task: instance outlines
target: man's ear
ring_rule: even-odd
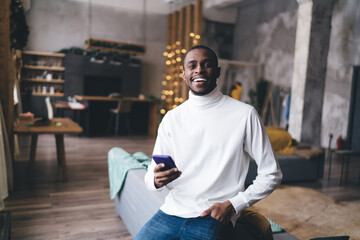
[[[217,67],[216,79],[217,78],[219,78],[221,71],[221,67]]]
[[[182,78],[185,82],[185,77],[184,70],[181,70],[182,76]]]

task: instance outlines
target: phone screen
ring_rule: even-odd
[[[172,158],[170,157],[172,156],[164,155],[153,155],[152,157],[157,164],[164,163],[165,165],[165,167],[161,169],[164,170],[168,170],[174,168],[176,168],[176,166]]]

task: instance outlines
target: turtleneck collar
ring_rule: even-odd
[[[190,91],[189,94],[189,103],[191,103],[193,105],[200,107],[207,107],[217,103],[220,99],[222,96],[222,94],[219,89],[217,85],[214,90],[207,94],[202,96],[196,95]]]

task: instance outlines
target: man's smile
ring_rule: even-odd
[[[196,77],[191,77],[191,79],[190,80],[194,82],[207,82],[208,80],[208,78],[203,76],[194,76]]]
[[[197,82],[204,82],[209,81],[207,79],[203,78],[196,78],[192,81]]]

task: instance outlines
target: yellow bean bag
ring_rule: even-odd
[[[268,127],[265,127],[270,139],[271,144],[276,155],[277,154],[293,154],[294,147],[292,145],[292,139],[291,135],[283,128],[281,127],[270,126],[271,127],[267,126]]]

